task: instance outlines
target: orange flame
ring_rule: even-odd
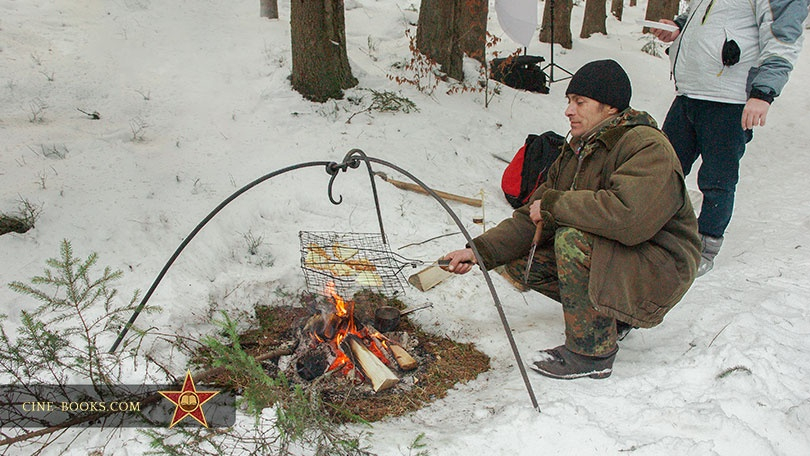
[[[345,376],[354,369],[354,365],[350,358],[339,348],[341,343],[350,333],[364,341],[368,349],[387,365],[391,363],[374,341],[372,337],[365,328],[361,330],[357,329],[354,316],[354,301],[350,300],[346,300],[337,293],[334,282],[327,282],[325,289],[326,294],[331,297],[335,307],[334,315],[338,317],[336,323],[339,327],[333,328],[337,331],[331,340],[327,341],[314,332],[312,335],[314,340],[319,343],[329,343],[336,356],[335,360],[331,364],[327,369],[327,372],[340,369]],[[333,319],[330,318],[325,320],[332,323]],[[357,372],[358,376],[362,379],[362,374]]]

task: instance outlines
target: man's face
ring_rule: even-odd
[[[567,95],[568,103],[565,114],[569,119],[572,137],[580,137],[604,120],[618,112],[617,109],[587,97],[574,94]]]

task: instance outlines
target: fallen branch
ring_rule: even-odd
[[[731,323],[729,322],[715,335],[708,345],[708,347],[711,347],[714,342],[719,336]]]
[[[405,245],[398,248],[398,250],[400,250],[408,247],[421,245],[441,238],[459,234],[462,232],[458,231],[457,232],[449,233],[441,235],[436,236],[423,241],[411,243]]]
[[[404,182],[389,178],[384,172],[375,172],[375,174],[380,177],[385,181],[401,189],[416,192],[416,193],[429,194],[426,190],[419,185],[411,183]],[[471,198],[436,190],[432,190],[443,199],[455,201],[476,207],[482,207],[483,201],[480,199]]]
[[[101,118],[100,114],[96,111],[92,112],[93,113],[87,112],[79,108],[77,108],[77,110],[86,115],[91,119],[95,120],[99,120]]]

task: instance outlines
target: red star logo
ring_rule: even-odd
[[[191,416],[201,424],[206,427],[208,426],[201,406],[220,392],[208,391],[203,392],[196,390],[190,371],[187,372],[181,391],[160,391],[159,393],[167,399],[176,405],[175,412],[169,427],[172,427],[187,416]]]

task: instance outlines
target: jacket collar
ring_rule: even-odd
[[[613,147],[629,128],[640,125],[646,125],[657,129],[657,123],[649,114],[643,111],[638,111],[631,108],[628,108],[623,111],[606,119],[593,128],[591,131],[581,137],[585,139],[575,140],[571,145],[573,150],[578,150],[591,149],[593,144],[599,142],[603,143],[608,150]]]

